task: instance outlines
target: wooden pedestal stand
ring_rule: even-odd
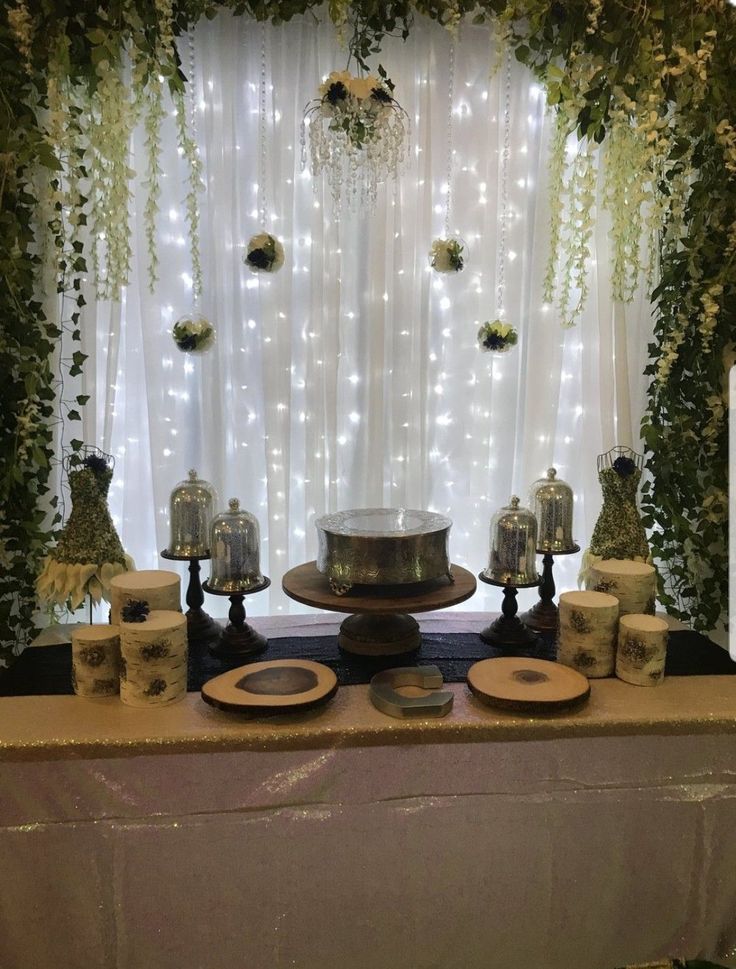
[[[314,561],[291,569],[285,574],[282,585],[285,593],[291,598],[310,606],[336,612],[351,614],[341,625],[338,641],[340,648],[351,653],[376,656],[401,654],[417,650],[421,644],[421,636],[418,624],[411,614],[450,607],[469,598],[475,593],[476,583],[473,574],[458,566],[452,565],[455,582],[451,583],[444,577],[433,582],[406,586],[354,586],[350,593],[344,596],[337,596],[331,589],[327,577],[320,573]]]
[[[580,551],[580,547],[576,545],[568,550],[559,552],[553,552],[542,549],[537,549],[537,554],[543,554],[543,570],[539,585],[540,599],[534,606],[520,617],[521,621],[531,629],[545,633],[556,631],[558,624],[558,606],[553,602],[556,590],[553,575],[554,556],[574,554]]]
[[[517,586],[502,583],[488,578],[482,571],[478,577],[487,584],[503,588],[504,594],[502,609],[502,615],[493,622],[480,633],[481,639],[488,644],[507,651],[511,651],[517,648],[522,648],[526,650],[537,642],[537,635],[523,623],[517,615],[518,608],[517,601],[517,589],[522,588],[533,588],[537,586],[537,582],[521,584]]]
[[[268,647],[267,639],[245,622],[246,615],[244,601],[246,596],[265,590],[271,583],[269,577],[264,577],[263,583],[240,593],[212,589],[205,580],[202,588],[209,594],[229,597],[231,604],[228,615],[229,622],[217,641],[210,643],[209,650],[212,655],[227,661],[244,660],[261,653]]]
[[[210,555],[194,556],[184,556],[176,555],[165,550],[160,553],[162,559],[174,561],[189,561],[189,582],[185,599],[188,609],[186,613],[187,623],[187,637],[190,650],[206,650],[212,644],[220,640],[222,633],[222,627],[203,610],[204,595],[200,578],[200,561],[209,559]]]

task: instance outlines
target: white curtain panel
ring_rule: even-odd
[[[450,34],[437,25],[419,21],[407,42],[387,38],[380,58],[412,123],[411,155],[399,179],[382,187],[374,210],[335,211],[325,180],[302,170],[299,132],[303,109],[329,71],[344,68],[348,55],[331,28],[305,17],[275,28],[222,13],[179,42],[185,72],[192,76],[191,110],[204,171],[200,203],[204,291],[198,309],[217,326],[217,344],[204,355],[183,354],[169,335],[176,318],[192,311],[192,270],[186,228],[187,167],[177,151],[172,107],[164,125],[161,207],[158,230],[160,282],[149,292],[143,213],[147,167],[142,126],[132,144],[134,260],[132,277],[121,304],[88,302],[82,347],[88,353],[84,439],[114,453],[117,462],[110,504],[124,544],[140,568],[163,567],[157,553],[168,544],[168,494],[193,466],[217,487],[221,509],[233,495],[260,519],[262,568],[274,581],[270,591],[248,600],[251,614],[302,610],[281,593],[280,578],[288,568],[316,557],[316,516],[349,507],[400,506],[438,510],[452,517],[451,559],[476,573],[487,564],[489,518],[516,493],[525,501],[531,484],[553,465],[576,492],[575,538],[585,546],[601,504],[595,457],[615,444],[637,445],[646,384],[642,374],[652,327],[645,298],[624,307],[613,302],[609,279],[609,236],[606,217],[598,209],[590,271],[591,295],[578,326],[564,330],[554,307],[543,303],[542,286],[549,241],[548,145],[553,125],[540,84],[517,62],[510,63],[505,316],[519,330],[519,344],[505,355],[482,354],[475,343],[479,323],[496,317],[502,204],[506,63],[493,73],[495,46],[489,28],[464,25],[455,43],[451,231],[468,244],[465,270],[442,276],[429,269],[428,254],[433,238],[443,235],[447,181]],[[267,228],[284,242],[287,262],[277,275],[253,274],[242,264],[247,240],[258,231],[260,45],[266,39]],[[571,556],[556,562],[557,590],[574,586],[580,558]],[[499,609],[499,591],[483,585],[467,608]],[[221,616],[224,604],[208,599],[207,608]],[[522,606],[535,600],[534,590],[519,595]]]

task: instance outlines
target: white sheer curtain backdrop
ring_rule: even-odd
[[[503,357],[479,353],[475,339],[479,323],[497,316],[496,296],[503,145],[505,67],[488,80],[495,56],[492,36],[486,27],[464,26],[456,43],[451,230],[469,245],[465,271],[451,277],[430,271],[427,251],[444,226],[450,35],[437,25],[418,21],[408,41],[386,40],[381,58],[412,121],[412,150],[405,172],[381,191],[375,211],[334,212],[325,183],[301,171],[299,129],[303,109],[329,71],[343,68],[348,57],[332,30],[305,17],[275,28],[221,13],[180,43],[185,72],[194,56],[192,104],[204,173],[200,202],[204,292],[199,309],[217,326],[217,344],[203,356],[179,353],[171,340],[171,325],[193,307],[185,216],[186,168],[176,149],[174,117],[165,120],[162,192],[158,239],[161,280],[149,293],[143,213],[146,166],[143,128],[134,137],[132,165],[139,173],[133,200],[135,264],[131,281],[121,305],[88,302],[83,329],[86,370],[85,440],[114,453],[117,463],[110,504],[125,546],[141,568],[163,567],[157,553],[168,544],[168,493],[192,466],[216,485],[222,508],[232,495],[259,517],[262,535],[262,568],[274,580],[270,592],[249,599],[250,614],[302,609],[282,594],[279,581],[287,568],[315,557],[315,517],[324,512],[359,506],[404,506],[437,509],[452,517],[452,560],[476,572],[486,565],[489,518],[515,492],[525,501],[531,483],[553,465],[576,492],[575,538],[585,546],[601,504],[594,457],[616,443],[636,445],[646,383],[642,375],[651,328],[645,300],[626,307],[613,304],[608,277],[609,239],[604,218],[597,221],[589,303],[577,328],[565,331],[541,292],[548,247],[547,146],[552,126],[543,91],[524,66],[511,64],[505,317],[519,330],[519,345]],[[264,29],[267,49],[267,228],[284,241],[287,262],[276,275],[253,275],[242,263],[246,242],[258,229],[260,60]],[[574,586],[580,559],[574,555],[556,563],[557,590]],[[465,608],[498,609],[499,592],[484,585]],[[208,598],[207,609],[222,616],[224,605]],[[522,606],[536,599],[533,591],[519,595]]]

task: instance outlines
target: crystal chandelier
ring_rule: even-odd
[[[319,88],[319,96],[308,103],[305,109],[301,132],[302,167],[306,167],[308,139],[310,170],[316,176],[326,172],[334,204],[338,207],[344,198],[352,208],[375,203],[378,186],[390,176],[396,178],[407,155],[409,116],[393,96],[394,85],[379,66],[379,75],[356,76],[346,71],[332,72]]]

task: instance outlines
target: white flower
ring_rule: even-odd
[[[430,261],[432,268],[441,273],[461,272],[464,265],[464,258],[462,254],[464,250],[464,245],[460,240],[451,238],[447,239],[438,238],[433,241],[430,253]]]
[[[351,78],[347,85],[349,92],[355,97],[362,100],[371,96],[373,90],[380,87],[380,80],[371,74],[366,77],[355,77]]]

